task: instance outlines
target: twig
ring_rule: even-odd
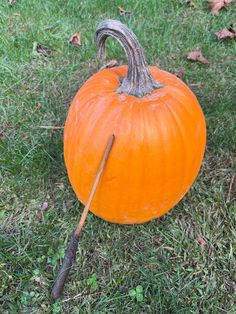
[[[46,129],[64,129],[64,126],[39,126],[39,128]]]
[[[188,85],[192,87],[201,87],[201,83],[189,83]]]
[[[229,202],[231,198],[231,194],[234,183],[235,178],[235,174],[233,174],[233,175],[230,182],[229,187],[228,193],[227,196],[227,202]]]
[[[112,134],[109,141],[104,153],[98,170],[91,190],[88,198],[87,203],[83,211],[78,225],[76,230],[73,235],[69,243],[60,269],[54,285],[52,291],[51,296],[53,300],[57,299],[62,295],[64,288],[65,282],[69,274],[70,269],[76,257],[76,253],[78,245],[78,241],[80,233],[84,224],[92,201],[104,169],[115,138]]]
[[[83,298],[92,296],[101,294],[101,292],[96,292],[92,293],[83,295],[82,293],[76,295],[72,297],[67,298],[67,299],[62,300],[62,304],[63,303],[67,302],[71,300],[78,299],[78,298],[81,299]]]

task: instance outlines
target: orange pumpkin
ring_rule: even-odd
[[[121,22],[113,20],[105,20],[98,27],[96,33],[96,42],[100,56],[104,56],[106,37],[111,36],[117,39],[124,48],[128,59],[128,66],[121,66],[102,70],[93,75],[82,87],[77,93],[71,105],[66,121],[64,135],[64,156],[70,182],[76,194],[82,203],[86,203],[96,172],[109,138],[112,133],[116,138],[104,172],[91,206],[91,211],[99,217],[111,222],[125,224],[142,223],[161,216],[167,212],[180,201],[191,186],[199,171],[204,154],[206,138],[206,129],[204,116],[200,106],[194,94],[183,82],[174,75],[154,67],[147,66],[142,48],[134,34]]]

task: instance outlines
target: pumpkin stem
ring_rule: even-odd
[[[104,58],[105,54],[105,43],[106,39],[110,36],[116,38],[121,45],[124,49],[127,56],[128,62],[128,67],[127,76],[122,82],[116,91],[119,93],[133,95],[137,97],[142,97],[153,92],[153,90],[163,87],[163,85],[155,81],[150,72],[145,57],[143,49],[134,33],[126,26],[119,21],[115,20],[107,19],[100,23],[97,28],[95,38],[99,58]]]

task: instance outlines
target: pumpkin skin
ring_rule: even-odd
[[[206,140],[206,129],[204,116],[196,97],[186,85],[174,75],[154,67],[148,67],[153,78],[164,86],[141,98],[126,94],[120,94],[115,91],[120,84],[120,77],[127,76],[127,65],[110,69],[106,69],[96,73],[87,81],[77,93],[70,107],[65,126],[64,135],[64,156],[70,182],[78,198],[85,205],[101,159],[111,133],[115,135],[115,142],[111,151],[105,170],[98,187],[90,209],[94,214],[103,219],[114,223],[127,224],[143,223],[163,215],[179,202],[191,186],[197,175],[201,165],[204,153]]]

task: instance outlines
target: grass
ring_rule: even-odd
[[[235,185],[229,196],[230,182],[235,172],[236,138],[235,82],[236,64],[235,60],[236,40],[218,42],[213,33],[235,22],[235,4],[222,11],[218,17],[210,14],[207,1],[195,0],[196,9],[191,8],[183,1],[160,0],[138,1],[49,1],[35,1],[17,0],[11,9],[5,0],[1,3],[0,18],[0,124],[1,128],[0,157],[1,252],[0,263],[1,296],[0,313],[193,313],[236,313],[236,226]],[[89,76],[98,70],[101,65],[97,60],[93,38],[96,25],[105,18],[116,18],[126,23],[136,33],[146,52],[149,63],[176,74],[181,67],[185,69],[184,81],[188,84],[196,84],[191,87],[201,103],[207,121],[208,135],[207,148],[202,168],[197,180],[184,199],[168,214],[162,218],[143,225],[128,226],[114,225],[101,220],[90,214],[81,239],[76,261],[65,289],[64,299],[54,304],[50,302],[50,291],[61,261],[68,238],[78,222],[81,206],[69,185],[63,159],[62,130],[48,130],[39,128],[40,125],[63,125],[65,120],[69,105],[76,91]],[[186,61],[186,53],[199,47],[211,64],[207,66]],[[124,54],[116,42],[109,39],[107,60],[115,58],[122,63],[126,62]],[[51,58],[36,56],[32,49],[36,42],[52,50]],[[69,37],[80,30],[82,44],[79,48],[68,45]],[[129,19],[118,15],[118,5],[133,12]],[[198,236],[204,238],[208,245],[203,248],[197,241]],[[44,202],[45,210],[39,223],[38,215]],[[139,290],[143,297],[135,297]]]

